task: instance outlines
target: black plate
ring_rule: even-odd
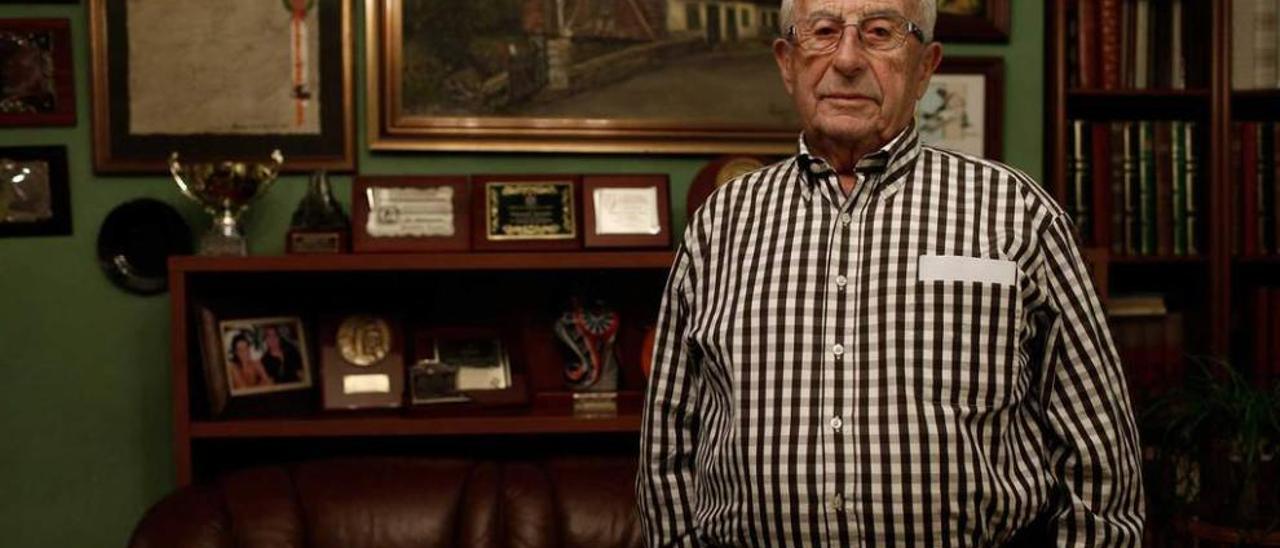
[[[125,291],[141,295],[150,295],[164,292],[167,288],[167,258],[171,255],[186,255],[192,253],[192,238],[190,229],[183,218],[169,204],[153,199],[143,198],[127,202],[116,207],[107,215],[100,228],[97,244],[98,260],[110,281]]]

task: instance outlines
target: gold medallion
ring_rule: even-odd
[[[388,323],[380,317],[365,315],[355,315],[347,318],[340,324],[337,335],[337,341],[342,357],[351,364],[362,367],[367,367],[379,362],[386,357],[391,348],[391,332]]]

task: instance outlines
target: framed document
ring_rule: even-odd
[[[365,314],[347,315],[322,319],[320,328],[322,340],[321,362],[323,383],[323,400],[325,409],[395,408],[403,405],[405,367],[403,338],[398,320],[389,316]]]
[[[602,175],[583,177],[584,210],[584,246],[588,248],[631,247],[666,248],[670,246],[669,200],[668,181],[666,175]]]
[[[541,250],[549,251],[578,249],[581,243],[579,193],[579,177],[574,175],[531,176],[514,175],[474,176],[472,180],[473,206],[473,249],[489,251],[514,250],[522,251]]]
[[[466,178],[461,176],[413,177],[373,177],[361,176],[355,178],[353,186],[353,243],[355,252],[389,252],[466,251],[470,246],[470,195]]]
[[[75,125],[76,117],[70,19],[22,19],[0,19],[0,75],[0,126],[64,126]]]

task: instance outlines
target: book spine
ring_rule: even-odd
[[[1110,90],[1120,89],[1121,61],[1121,25],[1120,0],[1100,0],[1099,11],[1101,74],[1101,81],[1103,89]]]
[[[1276,210],[1280,207],[1280,123],[1268,122],[1266,125],[1271,136],[1271,145],[1269,151],[1269,157],[1267,161],[1267,168],[1270,172],[1270,183],[1272,187],[1271,217],[1275,226],[1271,241],[1275,244],[1272,251],[1280,254],[1280,211]]]
[[[1259,238],[1258,217],[1260,212],[1259,193],[1256,187],[1257,175],[1257,132],[1253,121],[1238,124],[1241,153],[1240,158],[1241,175],[1237,183],[1241,199],[1241,229],[1242,251],[1247,256],[1255,256],[1261,254]]]
[[[1156,226],[1155,253],[1163,257],[1173,253],[1173,221],[1172,210],[1174,203],[1172,196],[1172,127],[1170,122],[1158,121],[1153,124],[1155,133],[1154,150],[1155,222]]]
[[[1096,52],[1097,28],[1097,13],[1095,0],[1077,0],[1077,34],[1079,78],[1079,87],[1083,89],[1092,89],[1098,86],[1097,77],[1097,62],[1098,56]]]
[[[1274,253],[1277,249],[1272,238],[1273,233],[1270,229],[1275,211],[1274,194],[1272,179],[1273,172],[1270,168],[1270,163],[1273,159],[1274,145],[1271,133],[1266,123],[1257,123],[1258,147],[1256,182],[1259,195],[1259,211],[1258,228],[1260,253]]]
[[[1141,228],[1140,241],[1142,255],[1154,255],[1156,246],[1156,232],[1155,219],[1156,211],[1155,172],[1155,152],[1153,123],[1149,120],[1140,122],[1140,143],[1139,208]]]
[[[1108,181],[1110,188],[1110,218],[1111,228],[1109,238],[1111,252],[1116,255],[1121,255],[1126,252],[1125,247],[1125,160],[1126,156],[1124,123],[1116,122],[1106,124],[1110,134],[1109,140],[1110,170]]]
[[[1184,52],[1184,22],[1183,0],[1173,0],[1171,10],[1171,52],[1170,59],[1172,64],[1171,69],[1171,88],[1178,90],[1186,89],[1186,60]]]
[[[1124,212],[1124,253],[1132,255],[1137,253],[1137,239],[1134,237],[1138,227],[1137,218],[1138,185],[1137,176],[1137,155],[1138,149],[1136,124],[1132,122],[1124,122],[1124,158],[1123,162]]]
[[[1255,3],[1257,9],[1254,20],[1254,87],[1273,87],[1277,81],[1277,64],[1280,60],[1280,53],[1278,49],[1277,32],[1280,32],[1277,27],[1280,22],[1280,3],[1275,0],[1265,0]]]
[[[1109,178],[1111,172],[1110,159],[1110,131],[1107,123],[1095,122],[1090,125],[1092,137],[1091,157],[1090,193],[1092,197],[1092,214],[1091,219],[1093,245],[1104,247],[1111,245],[1111,196]]]
[[[1184,141],[1184,147],[1186,151],[1184,207],[1185,213],[1185,235],[1188,255],[1198,255],[1197,232],[1198,200],[1197,189],[1200,172],[1200,158],[1197,146],[1197,135],[1198,125],[1194,122],[1187,122],[1185,126]]]
[[[1089,148],[1087,126],[1087,122],[1077,119],[1073,124],[1073,139],[1072,170],[1073,184],[1072,209],[1074,214],[1073,219],[1077,233],[1078,241],[1084,242],[1089,234],[1089,208],[1088,191],[1090,170],[1088,164],[1087,155]]]
[[[1172,121],[1171,126],[1171,133],[1170,184],[1171,202],[1170,207],[1172,219],[1172,250],[1175,255],[1187,255],[1186,220],[1186,194],[1185,190],[1186,156],[1187,152],[1185,142],[1186,124],[1182,121]]]
[[[1273,325],[1270,320],[1272,304],[1269,293],[1274,293],[1266,288],[1260,287],[1254,290],[1254,312],[1253,325],[1250,331],[1253,335],[1254,349],[1253,372],[1255,381],[1261,387],[1263,372],[1272,362],[1270,339],[1268,329]]]
[[[1134,30],[1135,38],[1135,48],[1134,55],[1135,63],[1133,73],[1135,79],[1134,84],[1134,89],[1146,89],[1150,87],[1149,77],[1151,70],[1151,50],[1149,40],[1150,36],[1149,31],[1151,24],[1151,7],[1150,0],[1137,0],[1136,6]]]
[[[1238,90],[1255,88],[1256,83],[1254,76],[1254,27],[1253,20],[1256,2],[1272,0],[1233,0],[1231,17],[1232,21],[1232,58],[1231,63],[1232,79],[1232,88]]]

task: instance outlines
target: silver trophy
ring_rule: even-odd
[[[237,220],[252,201],[267,190],[277,178],[283,162],[283,154],[278,149],[271,152],[271,164],[224,161],[195,163],[184,165],[178,162],[179,155],[174,151],[169,158],[169,166],[172,175],[182,193],[204,207],[213,217],[213,226],[201,237],[198,254],[208,256],[247,256],[246,240]]]

